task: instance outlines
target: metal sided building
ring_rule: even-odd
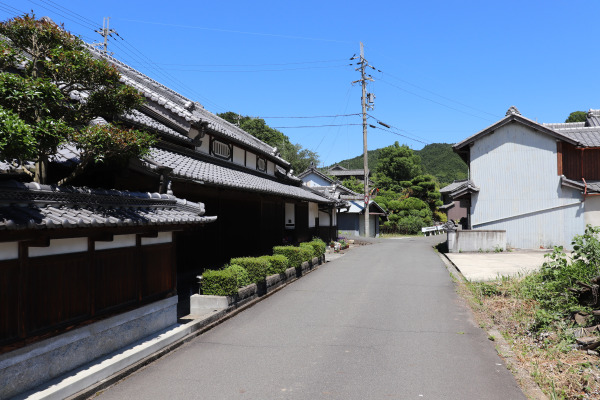
[[[508,246],[519,248],[549,248],[558,244],[569,248],[573,236],[584,233],[586,224],[598,225],[600,206],[600,127],[593,122],[598,119],[594,110],[590,111],[587,122],[572,124],[541,124],[523,117],[515,107],[511,107],[503,119],[452,147],[468,163],[470,184],[455,194],[455,199],[466,198],[470,199],[469,224],[471,229],[506,230]]]

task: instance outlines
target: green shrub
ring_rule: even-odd
[[[313,247],[315,249],[315,253],[317,257],[319,257],[325,253],[327,245],[326,244],[323,240],[317,237],[316,237],[310,242],[309,242]]]
[[[283,255],[288,259],[289,263],[289,267],[300,267],[303,262],[311,260],[313,256],[313,252],[312,249],[290,246],[276,246],[272,249],[274,254],[279,254]]]
[[[308,249],[306,250],[310,251],[311,255],[310,259],[312,260],[312,258],[317,257],[318,257],[317,252],[317,250],[313,247],[311,243],[307,242],[306,242],[298,244],[300,245],[298,246],[303,249]]]
[[[599,274],[600,264],[600,227],[593,227],[588,225],[584,234],[575,236],[572,242],[573,250],[570,261],[561,247],[555,247],[552,253],[545,255],[546,259],[539,271],[525,277],[521,283],[521,290],[524,295],[537,301],[537,307],[535,316],[536,320],[533,329],[543,329],[561,320],[572,313],[582,311],[591,311],[584,305],[580,304],[576,295],[568,289],[578,286],[575,283],[579,281],[587,283]]]
[[[417,216],[410,215],[405,217],[400,218],[397,223],[397,228],[399,233],[408,234],[416,234],[421,232],[422,227],[426,226],[424,220]]]
[[[267,276],[270,265],[269,261],[260,257],[241,257],[231,259],[230,263],[242,266],[247,272],[250,282],[256,283],[262,280]]]
[[[259,258],[266,259],[270,264],[267,275],[271,275],[283,273],[289,267],[289,263],[288,258],[280,254],[270,256],[263,256]]]
[[[207,295],[228,296],[232,296],[236,294],[238,288],[236,276],[232,270],[228,269],[222,270],[205,270],[202,275],[203,276],[202,283],[202,290],[203,294]]]
[[[238,288],[246,286],[252,283],[249,278],[249,276],[247,270],[243,267],[239,265],[231,265],[224,269],[226,269],[230,270],[235,275],[237,283]]]

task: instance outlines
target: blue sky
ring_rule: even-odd
[[[573,111],[600,108],[597,51],[599,1],[370,1],[310,1],[295,2],[273,1],[118,1],[0,0],[0,17],[4,20],[18,13],[33,10],[38,17],[47,15],[87,41],[100,41],[101,37],[93,30],[102,26],[103,17],[110,17],[110,25],[120,36],[109,41],[109,49],[119,59],[217,113],[227,111],[264,118],[271,127],[278,127],[294,142],[318,153],[323,165],[362,154],[362,121],[359,115],[330,117],[336,115],[360,113],[360,85],[350,85],[359,75],[349,58],[359,51],[359,41],[365,44],[365,57],[378,71],[370,70],[375,81],[367,89],[376,95],[375,108],[369,114],[393,127],[392,132],[369,128],[368,149],[375,149],[399,142],[418,150],[426,143],[455,143],[498,121],[512,104],[525,116],[540,122],[561,122]],[[327,116],[323,118],[273,118]]]

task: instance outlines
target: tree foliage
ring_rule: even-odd
[[[154,139],[148,134],[137,131],[124,131],[115,127],[86,129],[87,124],[96,117],[102,117],[108,120],[140,105],[144,98],[134,89],[121,83],[119,72],[104,60],[94,58],[79,38],[73,36],[61,27],[46,19],[37,20],[34,15],[25,15],[0,23],[0,115],[3,119],[0,123],[0,159],[22,163],[26,160],[36,161],[36,181],[46,184],[46,173],[49,156],[56,153],[58,146],[66,142],[71,142],[82,151],[81,159],[99,162],[120,156],[133,157],[147,151]],[[109,157],[101,157],[106,148],[123,148],[125,142],[135,143],[122,153],[118,151]],[[93,133],[104,134],[102,139],[93,137]],[[105,143],[99,147],[98,141]],[[8,127],[18,128],[9,131]]]
[[[383,148],[380,154],[376,169],[375,180],[379,188],[401,192],[403,188],[402,183],[409,180],[422,173],[421,159],[408,146],[404,145],[400,146],[397,140],[393,145]]]
[[[587,117],[587,113],[584,111],[575,111],[570,113],[569,117],[565,120],[565,123],[580,122],[585,122]]]
[[[253,118],[249,116],[242,116],[236,113],[230,111],[216,115],[233,124],[239,124],[239,127],[248,133],[271,146],[278,148],[282,158],[291,163],[291,169],[298,173],[307,170],[311,164],[319,165],[319,157],[317,153],[307,149],[303,149],[301,145],[291,143],[288,136],[279,131],[268,126],[264,120],[259,118]]]

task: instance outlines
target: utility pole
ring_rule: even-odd
[[[92,45],[97,46],[102,46],[103,44],[103,52],[108,55],[107,47],[108,43],[107,42],[109,36],[114,33],[118,35],[118,34],[115,30],[111,29],[109,29],[109,23],[110,17],[104,17],[103,22],[103,28],[95,31],[96,32],[103,36],[103,43],[95,43]]]
[[[366,86],[368,81],[374,81],[371,77],[367,75],[365,71],[366,67],[371,67],[364,57],[364,47],[362,42],[360,42],[360,60],[358,63],[359,66],[356,70],[361,72],[361,79],[353,82],[353,84],[360,82],[362,87],[361,105],[362,107],[363,131],[363,155],[364,177],[364,200],[365,206],[364,211],[364,231],[365,237],[370,237],[369,210],[369,202],[370,198],[369,193],[369,177],[367,143],[367,95]],[[351,60],[355,58],[356,57],[352,57]]]

